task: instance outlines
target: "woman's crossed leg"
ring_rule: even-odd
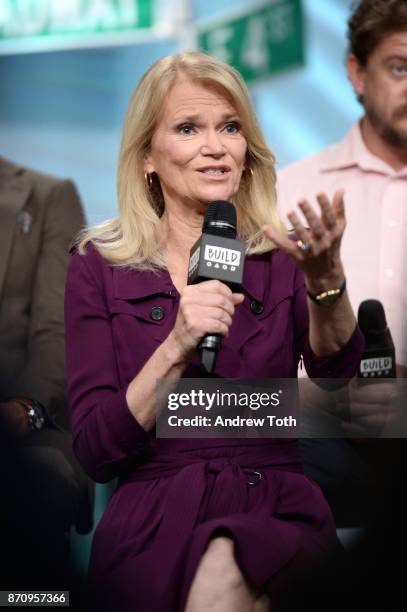
[[[190,589],[186,605],[185,612],[270,612],[271,610],[268,597],[257,592],[247,581],[236,562],[234,554],[234,541],[228,537],[219,536],[212,539],[201,559]]]

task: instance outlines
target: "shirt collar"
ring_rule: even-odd
[[[390,176],[407,176],[407,166],[398,172],[378,157],[374,155],[369,151],[364,142],[361,131],[361,120],[354,124],[350,130],[339,144],[329,147],[325,153],[321,168],[322,172],[327,172],[349,168],[355,166],[366,172],[373,172]]]

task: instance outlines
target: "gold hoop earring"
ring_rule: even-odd
[[[153,185],[153,181],[152,174],[150,173],[145,172],[144,175],[145,183],[146,181],[149,190],[151,190]]]
[[[254,174],[253,169],[249,166],[245,168],[245,172],[246,170],[249,174],[250,172],[250,177],[253,178]]]

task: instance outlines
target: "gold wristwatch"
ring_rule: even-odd
[[[317,294],[312,293],[308,291],[307,292],[308,297],[315,303],[322,306],[329,306],[335,303],[339,299],[346,289],[346,277],[341,286],[338,288],[327,290]]]

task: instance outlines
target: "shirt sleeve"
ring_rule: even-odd
[[[88,263],[90,256],[76,254],[72,257],[68,271],[65,298],[65,319],[68,389],[72,419],[73,442],[75,452],[86,472],[98,482],[106,482],[119,475],[129,463],[139,462],[150,436],[142,427],[127,407],[126,396],[127,387],[120,387],[112,335],[111,325],[102,283]]]
[[[295,334],[296,340],[296,356],[297,360],[303,358],[305,368],[309,377],[315,379],[321,378],[342,379],[347,379],[351,378],[356,374],[364,349],[364,337],[357,324],[348,342],[338,351],[328,356],[320,357],[316,355],[312,350],[309,341],[309,318],[306,291],[303,274],[298,269],[295,276],[294,305],[294,318],[296,330]]]

